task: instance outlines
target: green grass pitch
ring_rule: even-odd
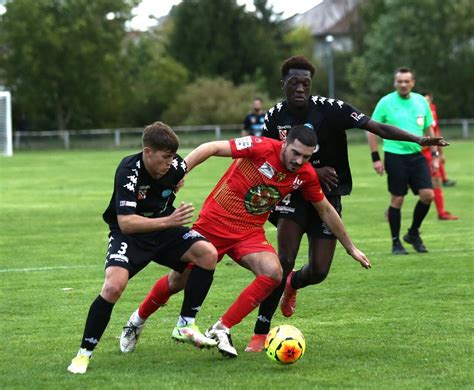
[[[415,254],[411,248],[409,256],[393,257],[390,253],[389,229],[383,215],[389,200],[385,178],[377,176],[372,169],[367,144],[354,144],[349,146],[354,182],[353,194],[343,200],[343,219],[355,242],[373,261],[373,269],[364,270],[338,247],[330,275],[323,284],[300,290],[296,315],[288,320],[277,312],[273,324],[293,324],[304,333],[307,343],[306,355],[296,365],[285,367],[273,363],[263,354],[247,354],[243,350],[253,330],[255,312],[233,329],[234,343],[239,352],[238,359],[226,360],[216,351],[200,351],[188,345],[175,344],[170,337],[181,305],[182,295],[176,296],[149,320],[135,352],[127,355],[119,353],[118,339],[123,325],[156,279],[168,270],[153,263],[133,279],[115,308],[109,325],[94,355],[86,375],[71,375],[65,370],[78,348],[89,306],[101,288],[108,230],[100,218],[111,196],[114,170],[121,158],[132,151],[23,152],[0,160],[0,302],[2,345],[0,355],[1,388],[161,388],[165,389],[264,388],[368,388],[372,389],[473,388],[473,322],[474,198],[474,142],[456,141],[446,150],[448,173],[459,185],[444,190],[447,210],[461,217],[459,221],[438,221],[433,206],[422,228],[422,236],[429,250],[428,254]],[[213,285],[197,322],[203,329],[213,323],[252,279],[252,274],[225,258],[217,268]],[[198,209],[230,161],[214,157],[190,174],[177,200],[192,201]],[[407,229],[416,199],[410,194],[403,207],[402,232]],[[306,261],[307,245],[304,239],[297,262],[300,267]],[[275,228],[267,225],[268,238],[275,244]]]

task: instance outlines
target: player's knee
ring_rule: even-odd
[[[216,248],[210,243],[203,241],[201,241],[200,247],[198,253],[193,256],[192,262],[202,268],[209,270],[214,270],[216,266],[217,262],[217,258],[218,256]]]
[[[421,202],[427,204],[431,203],[434,199],[434,191],[430,190],[432,191],[424,191],[421,193],[420,194],[420,198]]]
[[[126,286],[126,284],[124,285],[120,283],[106,282],[103,287],[101,292],[101,296],[106,300],[111,303],[115,303],[120,297]]]

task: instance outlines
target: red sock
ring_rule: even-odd
[[[143,319],[146,319],[168,301],[170,294],[168,282],[168,275],[165,275],[157,281],[139,307],[138,312],[139,316]]]
[[[258,275],[250,285],[245,288],[231,306],[222,317],[221,321],[223,325],[229,328],[239,323],[266,298],[270,295],[275,288],[279,286],[280,282],[264,275]]]
[[[444,199],[442,189],[441,187],[437,187],[439,188],[434,188],[434,201],[437,211],[438,215],[445,213],[444,206]]]

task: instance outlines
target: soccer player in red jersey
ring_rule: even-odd
[[[444,167],[445,161],[443,149],[439,148],[436,152],[432,152],[429,147],[423,147],[422,152],[427,160],[430,170],[432,180],[434,195],[434,200],[439,220],[458,220],[458,217],[445,210],[444,205],[444,196],[442,186],[455,186],[455,181],[447,179]],[[433,122],[431,126],[434,137],[442,137],[438,122],[436,107],[432,100],[433,96],[430,92],[425,92],[423,94],[429,104],[433,118]],[[439,156],[439,168],[436,170],[432,169],[432,154]]]
[[[234,302],[216,323],[206,331],[206,337],[215,339],[218,343],[217,347],[224,356],[236,357],[237,353],[230,336],[230,328],[239,323],[269,295],[281,283],[283,273],[279,259],[273,247],[266,239],[263,226],[273,206],[292,191],[300,190],[304,198],[314,206],[321,218],[336,236],[349,254],[365,268],[370,268],[371,264],[363,252],[356,248],[346,231],[339,215],[323,194],[316,172],[308,162],[317,144],[317,137],[312,129],[303,125],[292,127],[285,141],[249,136],[228,141],[216,141],[203,144],[191,152],[185,159],[188,167],[188,171],[212,156],[231,157],[235,160],[207,198],[193,229],[207,238],[216,247],[219,260],[226,254],[243,267],[252,271],[256,277],[240,294]],[[176,292],[186,284],[187,272],[180,274],[174,271],[157,282],[140,306],[137,313],[142,321],[167,301],[170,295]],[[135,338],[131,343],[137,343]]]

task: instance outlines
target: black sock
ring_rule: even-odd
[[[388,210],[388,217],[390,229],[391,233],[392,241],[398,240],[399,238],[401,222],[401,210],[390,206]]]
[[[213,279],[214,270],[207,270],[195,265],[192,269],[184,291],[184,298],[180,315],[183,317],[190,317],[194,318],[200,309],[202,304],[204,301],[211,286]]]
[[[413,221],[411,226],[409,230],[409,234],[415,236],[419,234],[419,228],[428,212],[431,204],[425,204],[420,201],[418,201],[415,207],[413,214]]]
[[[260,304],[256,323],[254,329],[254,334],[267,334],[270,330],[271,320],[278,306],[279,302],[284,290],[286,282],[286,278],[285,277],[281,284]]]
[[[105,330],[110,319],[114,304],[107,301],[99,295],[98,295],[90,307],[87,319],[81,344],[81,348],[84,348],[90,351],[94,350]]]

